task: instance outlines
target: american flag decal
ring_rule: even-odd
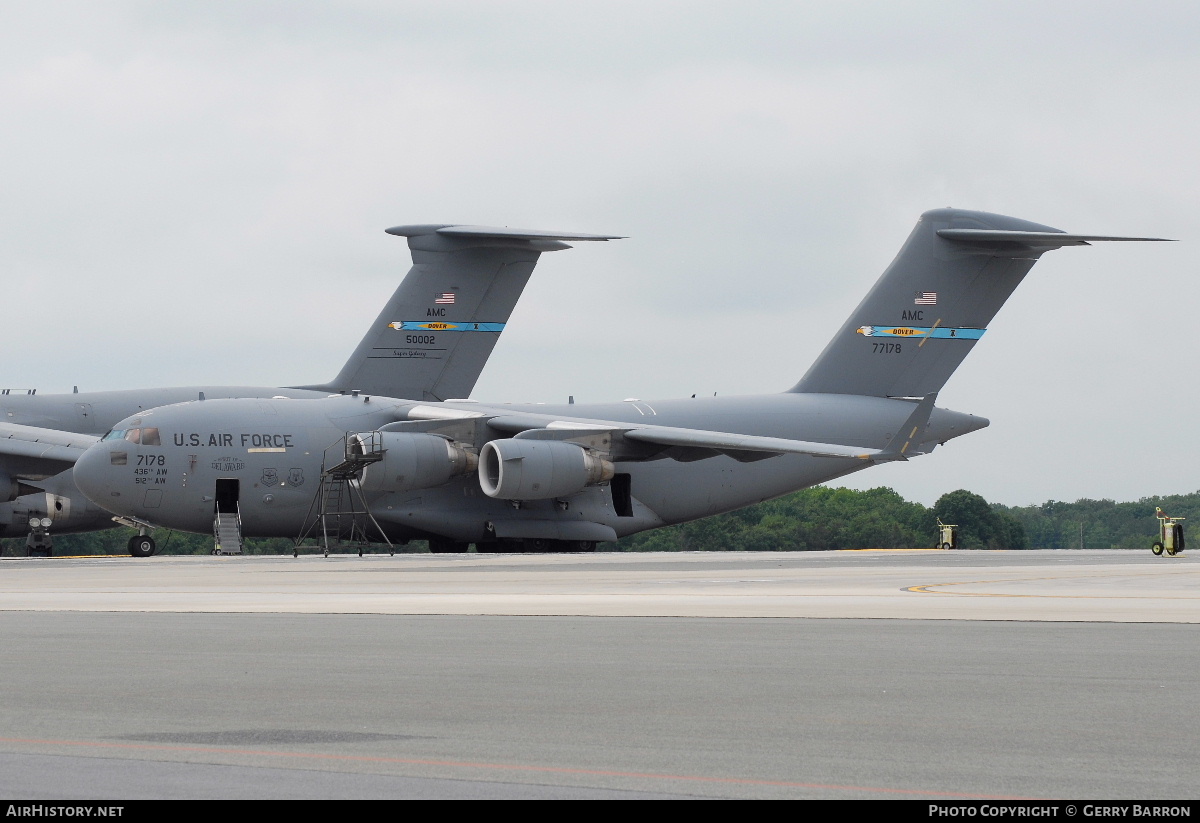
[[[452,292],[448,293],[443,293],[436,297],[434,301],[435,304],[451,304],[455,303],[455,293]]]
[[[937,305],[937,292],[918,292],[914,300],[914,305]]]

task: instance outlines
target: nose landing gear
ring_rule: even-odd
[[[150,557],[156,552],[156,543],[149,535],[141,534],[133,537],[129,540],[128,545],[130,555],[134,557]]]

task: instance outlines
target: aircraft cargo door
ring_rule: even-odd
[[[239,491],[240,481],[236,478],[218,478],[216,482],[215,496],[216,504],[216,512],[222,514],[238,514]]]

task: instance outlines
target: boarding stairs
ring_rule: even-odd
[[[322,463],[321,480],[301,531],[294,544],[293,554],[297,557],[302,542],[310,537],[319,539],[325,556],[340,548],[357,549],[359,556],[373,543],[384,543],[394,555],[394,547],[370,511],[360,486],[362,472],[366,467],[383,459],[384,451],[379,431],[359,434],[348,433],[325,450]]]
[[[243,542],[240,513],[240,506],[231,512],[221,512],[218,508],[214,521],[214,531],[215,545],[213,555],[241,555],[243,551]]]

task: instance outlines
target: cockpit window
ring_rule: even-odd
[[[103,441],[124,439],[127,430],[118,430],[114,429],[105,434],[102,439]]]
[[[141,445],[152,446],[161,446],[159,430],[157,427],[146,427],[142,429],[141,441]]]
[[[135,444],[140,444],[142,430],[139,428],[134,428],[127,431],[125,435],[125,440]]]

